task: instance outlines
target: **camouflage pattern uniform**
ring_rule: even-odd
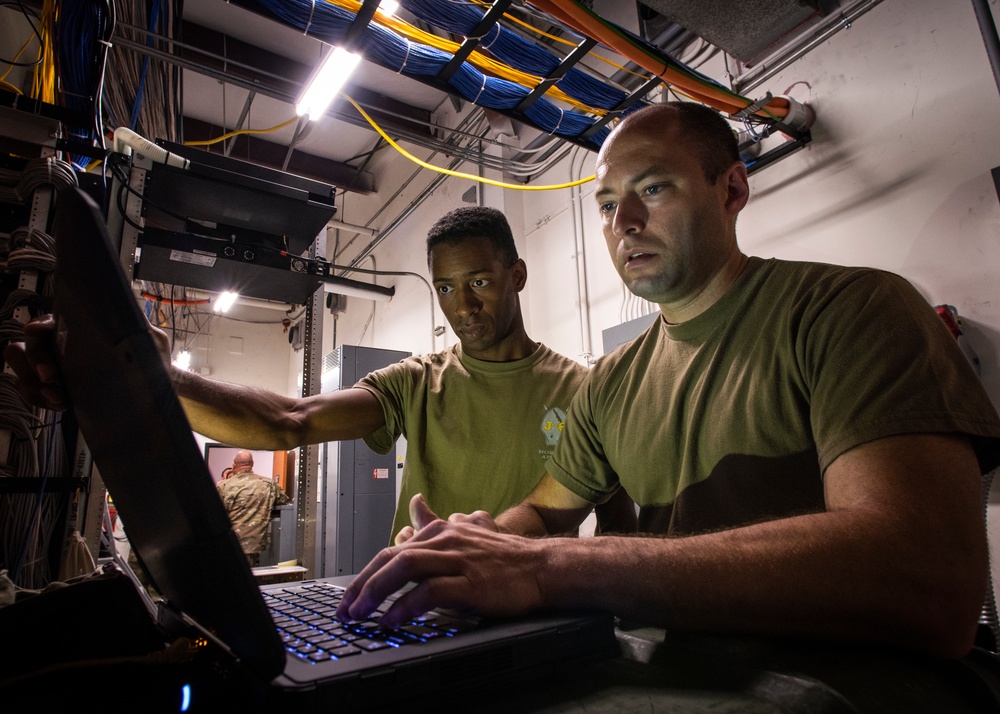
[[[220,482],[217,487],[243,551],[247,556],[252,567],[258,565],[260,552],[269,546],[269,530],[271,510],[276,506],[284,505],[290,500],[285,492],[274,482],[268,478],[248,470],[237,473]]]

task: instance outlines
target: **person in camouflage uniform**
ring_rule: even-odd
[[[232,468],[226,478],[218,483],[217,488],[225,506],[242,549],[253,568],[259,564],[260,553],[269,546],[269,532],[270,515],[273,508],[288,503],[290,498],[272,479],[253,473],[253,456],[248,450],[241,450],[235,456]]]

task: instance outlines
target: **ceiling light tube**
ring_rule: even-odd
[[[323,288],[325,292],[338,294],[372,300],[378,302],[387,302],[391,300],[395,292],[394,286],[382,286],[335,276],[324,276]]]
[[[328,54],[306,83],[305,88],[296,105],[297,116],[304,116],[309,120],[315,120],[324,114],[336,95],[343,86],[360,61],[360,55],[349,52],[339,47],[335,47]]]
[[[363,234],[371,236],[375,236],[378,235],[378,230],[367,226],[358,225],[334,219],[332,219],[327,223],[327,227],[339,230],[343,230],[352,232],[356,234]]]
[[[220,313],[225,313],[232,307],[239,295],[238,293],[225,291],[219,294],[214,303],[214,311]]]
[[[190,351],[185,349],[180,351],[174,358],[172,362],[173,365],[185,371],[191,371],[191,367],[192,355]]]

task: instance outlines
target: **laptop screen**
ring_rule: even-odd
[[[62,376],[81,430],[130,539],[152,582],[173,609],[187,614],[229,646],[235,656],[260,675],[272,677],[281,672],[286,657],[283,648],[170,381],[169,374],[114,253],[99,208],[86,194],[74,188],[59,191],[54,230],[57,248],[54,310]]]

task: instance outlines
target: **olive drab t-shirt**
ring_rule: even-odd
[[[824,510],[822,473],[839,455],[860,444],[891,435],[925,432],[960,432],[969,435],[985,473],[999,462],[1000,420],[973,369],[940,318],[910,284],[898,276],[877,270],[751,258],[743,274],[717,303],[687,323],[669,326],[661,317],[641,337],[599,360],[570,408],[563,440],[546,469],[570,490],[594,502],[621,483],[640,507],[639,532],[688,534]]]
[[[375,452],[387,453],[401,433],[408,441],[400,496],[392,529],[392,536],[409,523],[408,504],[414,494],[421,493],[440,517],[482,509],[494,516],[525,499],[544,474],[544,465],[561,437],[567,408],[589,369],[541,345],[526,359],[502,363],[486,362],[464,355],[459,344],[439,353],[409,358],[366,376],[355,385],[372,393],[383,406],[387,425],[364,439]]]

